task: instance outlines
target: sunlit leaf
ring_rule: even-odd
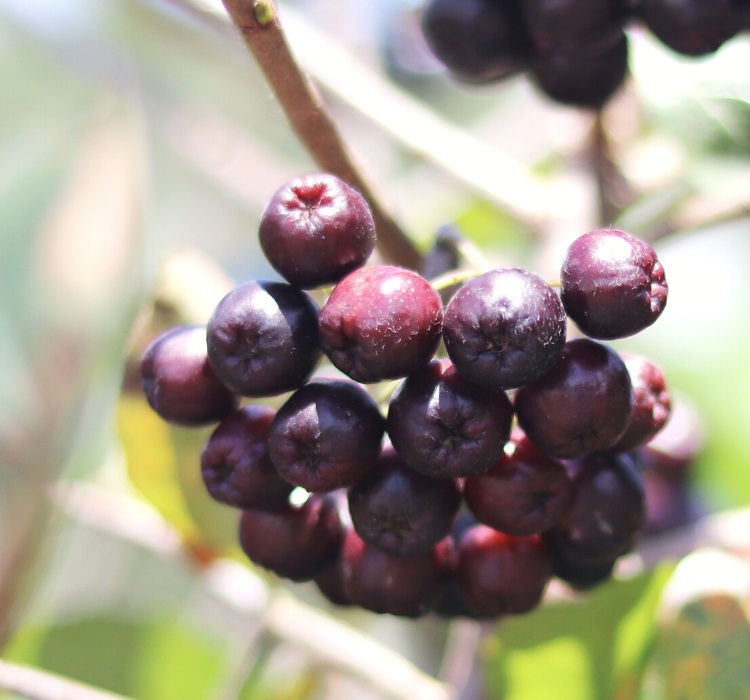
[[[652,690],[650,697],[661,700],[744,700],[750,696],[750,666],[747,661],[750,648],[750,624],[742,607],[736,598],[725,594],[716,594],[701,598],[684,606],[675,619],[660,631],[654,650],[654,664],[649,674],[649,684],[658,691]]]
[[[654,610],[658,601],[658,595],[667,578],[668,572],[662,568],[626,581],[613,581],[589,593],[580,600],[544,606],[530,614],[509,619],[500,623],[498,630],[488,645],[485,661],[487,683],[494,697],[501,697],[505,700],[534,700],[538,698],[563,698],[573,700],[595,700],[614,697],[617,689],[619,699],[637,697],[623,693],[625,687],[633,687],[633,678],[638,678],[645,658],[645,653],[655,632]]]

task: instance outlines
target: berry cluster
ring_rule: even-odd
[[[632,22],[639,22],[669,48],[684,55],[697,56],[713,53],[726,41],[750,26],[750,1],[741,0],[426,0],[423,13],[422,30],[428,45],[437,58],[458,78],[476,82],[497,81],[525,69],[544,94],[561,103],[590,108],[600,108],[623,83],[628,72],[628,39],[624,29]]]
[[[167,421],[184,425],[218,424],[202,450],[201,467],[206,489],[216,500],[242,510],[238,540],[251,562],[295,581],[313,580],[331,601],[398,615],[417,616],[431,610],[441,614],[485,617],[524,612],[536,606],[553,574],[580,588],[606,580],[617,558],[629,550],[644,521],[644,492],[635,452],[653,438],[668,418],[671,402],[660,369],[643,357],[622,355],[601,341],[635,334],[657,320],[668,300],[664,271],[652,246],[622,231],[603,227],[573,241],[562,264],[560,293],[539,277],[521,268],[494,269],[467,279],[444,305],[437,288],[416,272],[394,265],[366,264],[376,244],[370,209],[358,193],[333,176],[318,173],[288,182],[269,200],[259,225],[263,253],[286,282],[254,281],[241,284],[220,301],[206,327],[178,326],[152,341],[141,359],[144,392],[153,408]],[[333,376],[313,375],[324,355],[333,367]],[[282,397],[278,408],[240,398]],[[568,318],[586,335],[568,340]],[[314,289],[326,297],[320,308],[306,290]],[[382,407],[372,397],[386,389]]]

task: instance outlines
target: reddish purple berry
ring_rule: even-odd
[[[149,344],[142,355],[140,365],[143,391],[150,405],[163,420],[174,424],[186,426],[200,426],[218,422],[238,406],[238,398],[219,381],[210,364],[207,353],[205,326],[178,326],[164,332]]]
[[[630,420],[633,405],[632,384],[625,364],[617,352],[609,347],[585,337],[566,342],[560,359],[549,372],[539,379],[518,389],[515,395],[514,404],[519,424],[528,437],[542,450],[560,458],[573,458],[588,452],[606,450],[616,443],[624,433]]]
[[[438,346],[442,327],[443,309],[440,295],[423,277],[407,269],[391,265],[374,265],[358,269],[346,276],[333,290],[320,312],[320,340],[323,350],[337,368],[356,381],[366,383],[403,377],[417,370],[429,362]]]
[[[612,228],[600,228],[583,235],[574,241],[568,249],[561,270],[561,298],[567,314],[584,334],[596,339],[614,339],[633,335],[653,324],[663,312],[667,302],[668,288],[663,267],[651,245],[623,231]]]
[[[369,205],[357,191],[334,175],[324,173],[308,175],[291,180],[274,193],[266,205],[260,221],[259,236],[261,247],[270,264],[293,286],[309,289],[336,283],[348,273],[364,264],[374,250],[376,239],[375,227]]]

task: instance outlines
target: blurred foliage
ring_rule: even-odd
[[[236,514],[209,501],[200,481],[199,450],[208,433],[170,428],[158,420],[138,395],[119,387],[154,326],[142,321],[168,297],[170,318],[200,323],[231,280],[274,275],[258,250],[255,229],[264,201],[285,179],[314,167],[294,140],[257,69],[243,50],[160,0],[73,0],[69,2],[0,0],[0,294],[0,529],[0,610],[6,657],[143,699],[325,698],[324,673],[291,645],[253,638],[254,617],[217,601],[205,587],[200,566],[216,557],[236,554]],[[632,44],[633,85],[612,119],[615,155],[638,190],[617,223],[644,236],[669,220],[687,221],[686,227],[656,242],[670,282],[670,304],[657,325],[617,346],[643,352],[662,364],[672,387],[692,398],[706,423],[708,442],[694,473],[697,491],[709,510],[750,504],[750,368],[745,357],[750,338],[747,215],[750,145],[750,41],[741,37],[709,60],[681,60],[640,34]],[[583,597],[502,622],[483,639],[481,661],[489,697],[516,700],[547,698],[745,699],[750,695],[746,658],[750,645],[746,609],[734,598],[707,595],[687,604],[667,623],[657,613],[672,566],[667,564],[647,574],[613,582]],[[343,132],[421,242],[446,222],[457,226],[493,262],[526,266],[552,277],[568,239],[593,226],[590,184],[579,177],[585,161],[576,148],[589,125],[586,116],[546,103],[520,78],[485,91],[450,83],[427,62],[416,73],[391,63],[385,73],[480,139],[513,155],[537,176],[569,186],[576,215],[540,254],[532,229],[391,143],[367,119],[330,100]],[[172,561],[48,507],[50,490],[60,477],[144,499],[168,521],[195,555],[190,562]],[[296,4],[378,71],[384,69],[380,40],[400,4],[310,2]],[[404,622],[363,614],[341,615],[434,673],[439,666],[440,621]],[[204,259],[164,292],[164,269],[185,249],[199,250]]]

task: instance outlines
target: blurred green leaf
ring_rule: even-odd
[[[128,473],[134,486],[180,533],[197,556],[218,556],[230,553],[236,549],[236,533],[237,511],[214,501],[208,494],[202,479],[200,469],[200,454],[202,446],[210,433],[209,429],[183,429],[168,425],[151,408],[143,396],[129,393],[121,397],[118,410],[118,431],[127,462]]]
[[[637,687],[647,651],[656,631],[654,614],[661,590],[668,578],[671,567],[663,566],[653,572],[625,581],[613,581],[591,592],[580,600],[544,606],[527,615],[507,619],[500,624],[497,632],[488,645],[484,659],[487,683],[493,697],[501,697],[505,700],[534,700],[541,698],[580,700],[598,700],[602,698],[616,698],[623,700],[638,697],[629,690]]]
[[[715,594],[701,598],[684,606],[673,620],[661,629],[655,643],[653,662],[648,672],[649,700],[746,700],[750,695],[750,666],[747,661],[750,650],[750,623],[739,601],[730,595]]]
[[[184,700],[188,698],[208,698],[220,685],[226,666],[229,649],[219,639],[209,637],[172,619],[143,621],[125,618],[99,616],[79,619],[46,628],[27,628],[18,635],[7,652],[8,658],[23,661],[88,684],[143,700]]]

